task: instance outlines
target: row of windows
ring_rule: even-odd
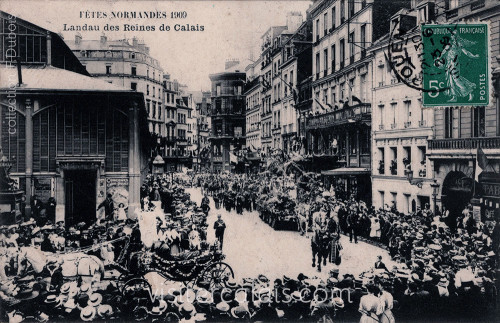
[[[321,90],[316,90],[315,97],[317,101],[321,101],[323,104],[323,108],[328,108],[341,109],[346,101],[350,106],[359,103],[358,101],[364,102],[368,90],[367,88],[366,75],[360,75],[358,82],[356,77],[349,79],[347,83],[343,82],[339,84],[334,84],[332,87]],[[354,96],[360,100],[355,100]]]
[[[405,176],[407,174],[402,170],[413,170],[413,177],[421,177],[425,178],[427,176],[426,153],[426,146],[417,146],[414,150],[416,156],[412,155],[412,146],[403,146],[401,151],[402,155],[398,156],[398,147],[392,146],[387,149],[383,147],[378,148],[378,161],[376,166],[377,170],[376,173],[383,175]]]
[[[161,81],[161,74],[160,72],[156,73],[156,71],[152,71],[152,77],[150,77],[150,72],[149,67],[146,71],[146,77],[153,80],[157,81]],[[113,73],[113,64],[111,63],[106,63],[105,68],[105,72],[108,76],[109,75]],[[134,76],[138,76],[137,66],[132,64],[130,72],[130,75]]]
[[[156,67],[160,66],[159,62],[155,59],[145,54],[133,52],[118,51],[102,50],[73,50],[74,56],[85,58],[119,58],[123,59],[124,58],[135,59],[140,60]]]
[[[346,14],[346,0],[341,0],[337,10],[337,5],[334,5],[331,9],[327,10],[323,13],[323,17],[318,17],[315,24],[314,33],[316,41],[327,34],[332,31],[338,26],[345,22]],[[347,0],[347,10],[348,18],[351,18],[357,12],[361,10],[366,7],[368,1],[364,0],[359,1],[357,0]]]
[[[318,51],[315,56],[316,78],[324,77],[337,71],[342,69],[347,65],[354,63],[354,57],[357,52],[361,52],[361,58],[366,57],[366,41],[367,43],[366,35],[366,24],[360,26],[360,36],[358,41],[355,30],[348,34],[349,54],[350,54],[348,63],[346,65],[346,52],[345,39],[341,38],[337,44],[332,44],[330,48],[326,48],[322,51]]]
[[[149,117],[152,118],[157,119],[161,119],[162,114],[161,103],[159,102],[147,100],[146,103],[146,107],[148,114]]]

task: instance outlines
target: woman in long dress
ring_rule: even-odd
[[[366,289],[367,287],[368,294],[361,297],[358,311],[362,314],[360,321],[360,323],[379,323],[379,318],[377,314],[379,307],[380,303],[380,299],[377,297],[380,293],[380,289],[373,284],[367,284]]]
[[[380,319],[380,323],[395,323],[395,319],[393,314],[392,311],[394,303],[393,295],[386,290],[385,291],[384,285],[380,283],[379,287],[381,291],[379,298],[380,302],[377,314],[379,315]]]

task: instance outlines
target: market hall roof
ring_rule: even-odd
[[[66,91],[73,92],[77,91],[92,92],[119,92],[128,93],[132,92],[130,89],[118,86],[105,81],[69,71],[51,66],[32,66],[22,65],[21,69],[23,85],[15,87],[15,91],[39,91],[43,92],[50,91]],[[16,85],[18,81],[17,67],[14,66],[10,68],[4,66],[0,67],[0,92],[7,90],[13,91],[13,81]]]

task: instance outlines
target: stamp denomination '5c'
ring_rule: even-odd
[[[422,93],[424,106],[485,106],[489,104],[489,89],[490,85],[488,39],[488,24],[455,24],[453,25],[422,25],[423,53],[422,57],[423,89]]]

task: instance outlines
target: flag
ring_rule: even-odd
[[[233,163],[237,164],[238,163],[238,159],[236,155],[231,152],[230,153],[230,162]]]
[[[486,168],[488,164],[488,160],[482,149],[479,147],[477,148],[476,161],[475,176],[475,180],[478,181],[479,177],[479,176]]]

